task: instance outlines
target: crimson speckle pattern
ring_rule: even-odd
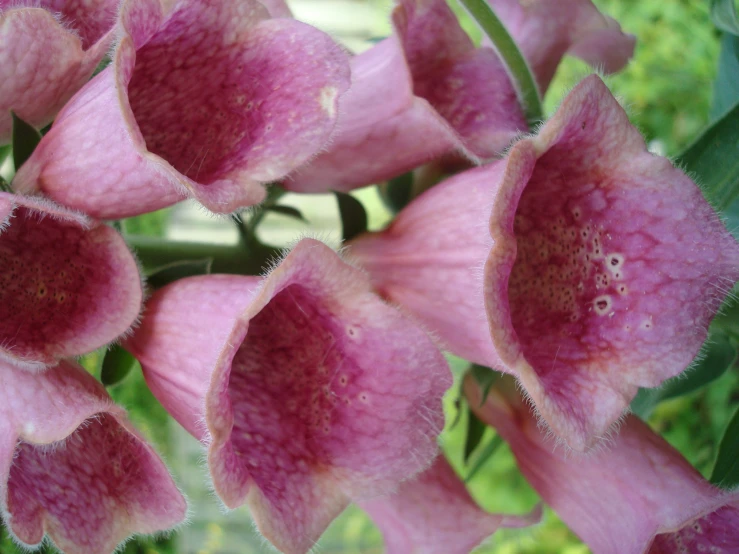
[[[737,532],[739,528],[739,508],[732,506],[724,506],[718,510],[703,517],[685,526],[677,532],[657,535],[647,554],[728,554],[739,552],[739,536]]]
[[[98,314],[100,302],[109,297],[119,272],[107,249],[102,244],[109,229],[102,227],[89,231],[75,224],[42,215],[26,208],[18,207],[9,227],[0,234],[0,314],[0,343],[15,356],[22,358],[34,358],[38,352],[49,354],[58,352],[66,340],[87,328]]]

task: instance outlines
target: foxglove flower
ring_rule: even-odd
[[[601,451],[584,455],[553,448],[554,444],[544,436],[529,408],[510,386],[494,387],[483,406],[481,391],[469,375],[464,385],[471,407],[484,422],[495,427],[509,444],[525,477],[541,496],[596,554],[646,554],[731,553],[739,551],[739,492],[727,493],[711,485],[672,447],[635,416],[627,416],[618,432]]]
[[[391,492],[399,482],[424,469],[437,454],[436,437],[443,424],[441,397],[452,381],[444,359],[424,332],[373,294],[367,276],[343,262],[335,252],[318,241],[304,238],[263,281],[255,277],[216,275],[182,279],[156,292],[149,301],[143,323],[126,345],[142,364],[148,385],[165,407],[190,433],[208,445],[208,464],[215,491],[229,509],[248,503],[260,531],[279,549],[288,554],[308,552],[325,528],[351,501]]]
[[[516,42],[527,61],[543,95],[547,89],[564,55],[572,55],[607,73],[613,73],[622,69],[634,54],[635,36],[623,33],[617,21],[600,13],[590,0],[487,0]],[[489,40],[485,36],[482,41],[487,44]]]
[[[42,372],[26,372],[0,362],[0,507],[7,526],[17,541],[28,546],[40,545],[46,534],[63,552],[71,554],[108,554],[132,533],[152,533],[169,529],[183,521],[186,515],[186,503],[160,458],[132,427],[121,408],[115,406],[97,381],[79,366],[63,360],[59,365]]]
[[[476,48],[444,0],[401,0],[393,13],[394,35],[352,60],[353,86],[342,102],[337,136],[327,151],[306,166],[300,168],[283,183],[287,189],[303,192],[315,192],[333,189],[344,190],[394,177],[441,155],[456,152],[474,162],[493,158],[527,127],[513,84],[504,65],[491,46]],[[523,6],[516,0],[493,0],[493,7],[501,10],[501,15],[532,65],[543,92],[562,57],[568,50],[587,53],[587,61],[610,71],[618,71],[633,53],[634,37],[622,34],[616,22],[601,15],[589,0],[536,0]]]
[[[431,467],[411,480],[402,483],[394,495],[362,503],[360,507],[367,512],[383,533],[387,554],[468,554],[500,527],[523,527],[537,522],[541,518],[539,509],[527,517],[509,516],[485,513],[474,501],[444,456],[439,456]]]
[[[106,53],[113,39],[118,0],[0,0],[0,144],[10,142],[12,127],[11,110],[15,111],[21,118],[38,128],[47,125],[64,104],[89,78]]]
[[[58,116],[54,125],[12,182],[17,192],[41,191],[59,202],[99,218],[119,218],[155,210],[191,196],[214,212],[225,213],[260,202],[265,194],[263,184],[280,178],[318,152],[333,130],[338,99],[349,84],[348,57],[325,33],[289,18],[270,19],[266,8],[255,0],[216,3],[211,0],[179,0],[170,11],[157,0],[126,0],[121,9],[122,35],[113,55],[113,62],[75,96]]]
[[[739,276],[739,247],[703,198],[697,186],[666,159],[649,153],[642,138],[600,79],[592,75],[576,87],[537,136],[518,141],[504,160],[465,172],[431,189],[411,203],[383,233],[359,236],[350,252],[370,273],[377,290],[387,298],[402,305],[438,334],[447,348],[463,357],[517,376],[545,422],[572,447],[581,451],[606,434],[640,387],[654,387],[687,368],[707,336],[707,328],[725,293]]]
[[[137,264],[120,235],[110,227],[95,223],[82,215],[37,198],[0,193],[0,362],[29,369],[55,364],[60,358],[80,355],[89,352],[114,340],[129,329],[138,316],[142,302],[142,286]]]

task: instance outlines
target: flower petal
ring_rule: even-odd
[[[101,218],[125,217],[168,206],[186,196],[193,196],[211,210],[224,214],[260,202],[264,196],[263,183],[279,179],[317,153],[333,131],[339,98],[349,85],[348,58],[326,34],[290,18],[270,19],[266,9],[255,0],[213,3],[208,0],[188,0],[178,3],[170,14],[154,0],[128,0],[122,7],[123,36],[114,55],[113,66],[104,71],[67,105],[52,128],[12,183],[19,192],[38,190],[61,202]]]
[[[394,177],[442,155],[456,153],[476,163],[499,154],[526,125],[514,88],[501,61],[492,48],[476,49],[444,0],[403,0],[393,13],[395,34],[352,60],[353,82],[350,92],[342,100],[336,137],[327,151],[291,175],[284,185],[287,189],[302,192],[319,192],[334,189],[345,190]]]
[[[638,387],[653,387],[684,370],[695,357],[707,335],[707,327],[731,284],[739,277],[739,247],[704,199],[698,187],[668,160],[649,153],[640,134],[629,122],[625,113],[598,76],[590,76],[573,90],[555,115],[536,136],[513,147],[511,155],[530,141],[538,153],[536,165],[519,199],[490,217],[494,245],[486,266],[486,302],[493,342],[506,370],[519,377],[549,426],[575,449],[585,449],[606,432],[632,399]],[[509,275],[500,268],[509,266],[513,241],[517,254]]]
[[[7,366],[0,367],[3,431],[2,438],[0,486],[2,509],[8,527],[19,541],[27,545],[38,545],[46,534],[63,551],[78,554],[97,554],[111,551],[131,533],[151,533],[168,529],[183,521],[186,514],[186,503],[161,460],[128,423],[122,410],[114,405],[99,384],[79,366],[65,361],[43,372],[29,373]]]
[[[333,518],[351,501],[389,492],[402,480],[422,470],[436,454],[435,437],[442,426],[441,396],[450,383],[447,365],[426,334],[372,294],[366,276],[343,262],[334,251],[316,241],[304,238],[261,284],[249,277],[210,276],[180,280],[156,292],[148,305],[147,316],[128,346],[141,362],[152,391],[188,430],[208,444],[208,462],[216,492],[229,508],[248,502],[260,530],[280,550],[291,553],[307,552]]]
[[[521,527],[535,524],[540,518],[540,510],[533,512],[530,516],[520,517],[486,513],[474,501],[459,478],[443,456],[439,456],[431,467],[411,480],[404,482],[393,495],[364,502],[359,506],[367,512],[383,533],[387,554],[407,554],[412,553],[435,554],[467,554],[480,544],[500,527]]]
[[[57,2],[48,0],[41,2],[26,2],[30,7],[20,7],[17,1],[3,0],[0,4],[0,111],[0,144],[10,141],[12,129],[10,110],[15,111],[20,117],[38,128],[45,126],[68,100],[87,80],[105,54],[113,39],[113,29],[118,4],[117,0],[108,0]]]
[[[487,0],[505,25],[531,67],[542,92],[546,91],[564,54],[571,54],[581,58],[588,63],[609,73],[621,70],[633,55],[636,37],[622,32],[617,21],[600,13],[590,0]]]
[[[94,223],[83,216],[42,200],[0,192],[0,360],[21,367],[32,368],[56,363],[60,358],[84,354],[112,341],[127,331],[136,319],[141,308],[143,291],[136,261],[120,235],[110,227]]]
[[[698,552],[733,552],[739,544],[739,493],[727,493],[710,485],[679,453],[634,415],[627,416],[618,431],[601,450],[586,454],[575,453],[559,448],[539,429],[533,413],[515,391],[515,385],[505,379],[494,386],[483,405],[481,390],[472,377],[467,376],[463,387],[472,408],[482,421],[495,427],[511,447],[522,473],[547,504],[598,554],[674,554]]]
[[[547,425],[574,449],[585,450],[606,435],[640,387],[653,387],[684,370],[695,357],[707,335],[707,327],[729,289],[739,276],[739,247],[704,199],[698,187],[666,159],[653,155],[599,77],[592,75],[575,88],[554,117],[533,137],[518,141],[502,161],[457,175],[414,200],[383,233],[361,235],[351,243],[351,254],[370,274],[378,293],[408,310],[441,338],[444,347],[463,357],[518,376]],[[481,295],[484,299],[487,325],[482,314]],[[481,231],[487,217],[489,236]]]
[[[451,127],[426,100],[414,95],[410,72],[397,36],[392,36],[351,60],[352,87],[341,99],[336,136],[328,150],[294,172],[284,181],[283,186],[289,190],[299,192],[319,192],[331,190],[348,191],[359,186],[393,177],[447,152],[465,149],[460,139]]]
[[[460,356],[479,364],[496,366],[501,365],[491,342],[485,311],[483,267],[493,245],[488,229],[490,214],[498,205],[507,205],[510,200],[500,196],[510,190],[499,188],[500,181],[525,183],[533,170],[535,154],[531,148],[528,156],[518,156],[468,171],[446,180],[418,197],[400,213],[386,230],[378,233],[365,233],[348,244],[349,256],[368,271],[377,292],[389,301],[400,305],[427,326],[440,340],[442,346]]]

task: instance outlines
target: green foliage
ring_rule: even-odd
[[[471,408],[467,407],[467,430],[464,448],[464,454],[463,459],[465,463],[468,463],[470,457],[480,443],[487,426],[481,421],[477,417]]]
[[[737,357],[736,347],[723,332],[717,331],[712,334],[707,342],[704,352],[695,365],[684,373],[665,382],[661,387],[654,389],[641,389],[631,404],[631,410],[642,418],[648,417],[659,403],[665,400],[689,394],[705,386],[719,378],[730,368],[734,367]]]
[[[171,213],[171,208],[167,208],[161,210],[125,219],[123,223],[124,232],[128,234],[137,235],[142,235],[160,237],[164,236],[169,220]]]
[[[711,23],[709,0],[593,0],[600,10],[617,19],[625,31],[637,36],[635,56],[623,71],[608,78],[606,82],[615,95],[623,99],[632,121],[645,135],[648,142],[656,141],[668,155],[674,155],[694,139],[708,121],[719,46],[719,33]],[[547,96],[545,103],[546,113],[552,113],[566,92],[591,70],[587,65],[571,58],[566,58]]]
[[[725,33],[722,38],[721,43],[721,49],[719,57],[718,72],[715,83],[712,105],[710,113],[711,119],[716,119],[732,108],[739,98],[739,37],[731,34]]]
[[[114,345],[106,352],[102,362],[100,374],[100,381],[106,386],[113,386],[119,383],[127,376],[137,363],[137,360],[129,352],[119,345]]]
[[[728,425],[720,444],[718,453],[711,479],[713,483],[727,489],[735,489],[739,484],[739,410],[737,410]]]
[[[31,125],[23,120],[11,111],[13,124],[12,137],[13,159],[16,170],[30,157],[41,139],[41,134]]]
[[[147,276],[147,284],[152,288],[160,288],[179,279],[199,275],[206,275],[211,273],[213,262],[213,257],[193,260],[182,260],[170,263],[151,270]]]
[[[337,191],[334,191],[337,201],[342,225],[342,237],[345,242],[366,231],[368,227],[368,217],[365,209],[361,202],[349,194]]]
[[[269,211],[297,219],[304,222],[307,222],[307,220],[299,210],[291,206],[281,205],[272,205],[265,209]]]
[[[722,116],[709,127],[682,153],[678,157],[676,161],[687,172],[695,177],[698,182],[702,184],[704,193],[716,208],[720,210],[725,210],[739,198],[739,158],[736,154],[739,147],[739,102],[734,107]]]
[[[711,18],[715,25],[724,32],[739,35],[739,21],[734,0],[711,0]]]

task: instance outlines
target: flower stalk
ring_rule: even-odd
[[[543,113],[539,91],[532,73],[523,55],[508,31],[490,6],[483,0],[460,0],[461,4],[465,7],[491,41],[507,67],[517,92],[530,129],[534,127],[543,120]]]

